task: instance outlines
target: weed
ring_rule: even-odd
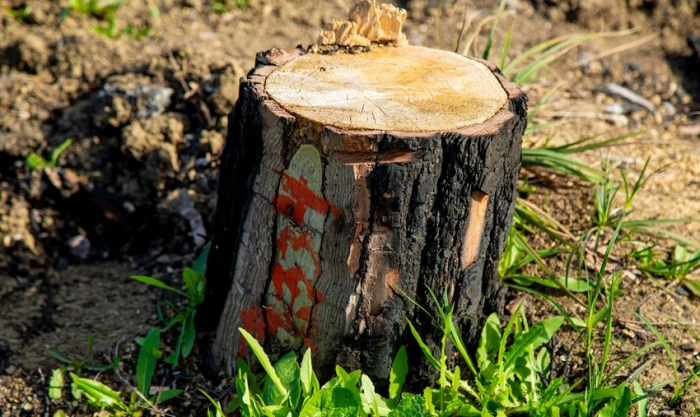
[[[700,249],[693,254],[683,244],[677,244],[664,260],[660,256],[659,251],[655,245],[650,245],[631,253],[629,256],[637,261],[637,268],[646,275],[651,278],[661,277],[674,280],[682,280],[696,295],[700,296],[696,291],[700,289],[697,286],[695,281],[689,280],[684,280],[687,276],[696,271],[700,270]],[[664,250],[661,252],[670,252]]]
[[[244,9],[248,7],[250,2],[249,0],[215,0],[212,5],[215,12],[220,13],[224,13],[228,11],[232,8],[237,9]]]
[[[162,311],[158,308],[158,313],[159,317],[166,327],[165,331],[173,327],[177,327],[179,335],[177,339],[177,343],[171,355],[165,359],[166,363],[176,366],[181,358],[186,358],[192,351],[196,337],[195,320],[196,309],[204,300],[205,279],[204,275],[190,268],[185,268],[182,277],[187,293],[172,287],[154,278],[143,276],[132,276],[131,278],[137,281],[181,295],[189,301],[185,309],[181,309],[171,302],[167,302],[174,314],[170,319],[165,320]]]
[[[39,168],[48,167],[55,167],[58,163],[58,159],[63,152],[73,143],[73,139],[69,138],[64,141],[52,152],[49,160],[47,160],[40,155],[33,152],[29,154],[25,160],[25,165],[31,172]]]
[[[88,332],[87,341],[87,353],[85,357],[79,359],[68,356],[56,348],[49,349],[49,352],[52,357],[60,362],[65,363],[60,369],[75,372],[80,375],[85,370],[96,372],[100,372],[114,368],[118,363],[118,358],[112,358],[112,363],[108,364],[98,364],[92,363],[94,356],[93,347],[94,349],[94,338],[92,334]]]
[[[53,370],[49,383],[48,396],[53,400],[61,399],[65,381],[64,375],[66,371],[70,371],[72,396],[77,400],[85,398],[88,404],[100,409],[107,410],[118,416],[140,416],[142,407],[164,402],[180,394],[183,390],[175,389],[162,391],[156,396],[148,397],[149,392],[157,360],[163,355],[159,348],[160,342],[160,333],[157,328],[151,330],[141,343],[136,369],[137,388],[133,390],[130,401],[126,402],[121,399],[120,393],[113,390],[100,382],[79,376],[85,370],[100,372],[117,367],[119,361],[115,356],[111,365],[96,365],[90,364],[94,341],[91,334],[88,335],[88,354],[85,358],[78,360],[70,358],[56,349],[50,349],[51,356],[67,364],[62,367]]]
[[[669,406],[673,406],[687,390],[690,384],[697,377],[700,372],[700,364],[696,365],[689,376],[681,383],[681,379],[678,372],[678,368],[675,356],[671,348],[669,343],[653,325],[645,318],[641,314],[637,313],[637,315],[653,333],[667,353],[671,361],[674,372],[674,392],[672,396],[669,400]]]
[[[123,401],[120,394],[100,382],[80,377],[79,374],[84,370],[102,371],[117,366],[119,360],[115,357],[112,365],[98,367],[90,364],[93,342],[92,335],[88,335],[88,355],[80,360],[71,359],[56,349],[50,350],[53,357],[67,364],[63,367],[53,371],[49,384],[49,397],[55,400],[61,398],[61,392],[64,387],[64,370],[71,370],[72,389],[73,397],[78,400],[84,397],[90,405],[109,412],[116,416],[140,416],[144,407],[152,408],[182,393],[182,389],[169,389],[150,395],[151,387],[158,363],[161,359],[172,366],[177,366],[180,360],[187,357],[192,351],[196,335],[194,320],[196,309],[202,302],[204,298],[205,279],[203,274],[209,249],[206,249],[195,263],[195,269],[186,268],[183,272],[183,282],[186,292],[176,289],[154,278],[143,276],[132,276],[134,280],[181,295],[187,299],[188,303],[186,309],[179,309],[172,303],[168,303],[175,315],[166,321],[160,309],[158,311],[160,319],[165,325],[165,331],[175,327],[179,328],[176,345],[171,355],[164,359],[161,347],[161,329],[156,327],[151,329],[146,336],[135,340],[140,347],[135,370],[136,387],[132,387],[131,397],[128,402]]]
[[[61,16],[62,21],[71,11],[95,17],[106,22],[106,25],[96,25],[92,27],[92,31],[98,34],[115,40],[123,34],[135,39],[139,39],[151,33],[152,27],[136,28],[130,24],[123,28],[119,29],[116,20],[116,12],[128,0],[69,0],[68,7],[63,10]],[[155,16],[159,14],[159,8],[151,8],[150,16]]]
[[[282,357],[273,365],[257,340],[244,330],[239,328],[242,335],[265,371],[266,377],[261,381],[251,372],[248,364],[241,360],[238,361],[238,373],[235,382],[237,396],[228,404],[226,412],[230,413],[237,412],[244,416],[277,415],[295,415],[306,417],[318,415],[377,416],[397,416],[406,415],[411,410],[423,410],[421,401],[411,401],[417,397],[409,394],[401,396],[401,390],[407,374],[408,366],[405,350],[401,347],[392,365],[388,399],[376,393],[373,382],[359,371],[347,372],[336,365],[336,376],[322,386],[313,372],[311,353],[308,349],[299,363],[294,353],[288,353]],[[215,405],[215,414],[208,412],[209,416],[221,417],[223,412],[220,404],[207,394],[207,398]]]
[[[152,30],[152,27],[139,28],[135,28],[131,25],[121,29],[117,29],[116,21],[113,17],[108,19],[107,20],[107,26],[93,26],[92,30],[98,34],[112,39],[116,39],[122,35],[126,35],[134,39],[140,39],[150,34]]]
[[[26,4],[18,8],[15,8],[7,6],[3,6],[2,8],[15,19],[22,22],[27,23],[30,21],[31,15],[33,10],[31,5]]]
[[[111,14],[112,17],[116,12],[127,0],[69,0],[68,6],[68,10],[84,14],[91,15],[98,18],[107,20]]]

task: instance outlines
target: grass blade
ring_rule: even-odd
[[[159,288],[167,290],[181,295],[184,297],[189,299],[189,297],[186,293],[168,285],[157,279],[151,277],[143,276],[131,276],[131,279],[149,285]]]
[[[672,367],[674,372],[675,385],[674,389],[677,394],[680,382],[678,372],[678,368],[675,357],[672,350],[670,346],[666,340],[656,328],[645,318],[641,314],[636,312],[635,313],[654,334],[667,352],[670,359],[672,363]]]
[[[274,368],[264,350],[257,340],[252,335],[242,328],[239,328],[239,330],[257,358],[270,379],[282,395],[286,397],[288,393],[287,389],[282,384]]]
[[[501,0],[501,1],[495,15],[489,35],[487,39],[484,51],[482,57],[485,61],[489,59],[490,51],[492,44],[493,38],[501,15],[504,9],[506,4],[506,0]]]

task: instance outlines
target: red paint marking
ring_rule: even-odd
[[[296,313],[296,317],[297,317],[303,320],[308,323],[310,320],[312,308],[312,306],[307,306],[309,307],[303,307],[299,309]]]
[[[307,187],[308,181],[302,177],[300,181],[286,173],[282,174],[280,189],[290,196],[278,193],[275,207],[279,213],[289,213],[296,224],[299,225],[303,224],[304,217],[308,208],[324,215],[329,211],[335,216],[340,216],[340,211],[329,202],[316,194]]]
[[[265,333],[265,323],[263,319],[263,311],[258,305],[251,301],[250,307],[246,310],[241,311],[240,314],[242,321],[242,327],[258,340],[263,340]],[[245,354],[247,345],[244,338],[241,335],[239,346],[240,344],[238,356],[242,358]]]
[[[297,284],[298,282],[302,282],[307,286],[307,290],[313,291],[313,283],[308,280],[304,274],[303,270],[297,265],[288,269],[284,269],[279,263],[275,263],[272,272],[272,279],[275,289],[275,294],[278,301],[282,301],[283,291],[283,285],[285,284],[291,293],[292,299],[291,308],[295,299],[300,295],[300,290]],[[307,292],[310,294],[313,292]]]
[[[292,229],[285,227],[281,232],[277,241],[277,248],[280,250],[282,258],[286,258],[287,250],[291,244],[292,249],[296,251],[303,249],[313,254],[312,241],[313,237],[309,231],[305,230],[298,234]],[[315,262],[317,257],[312,256]],[[319,266],[315,263],[317,267]]]
[[[268,305],[265,311],[265,316],[267,323],[268,327],[267,329],[268,333],[271,337],[275,337],[277,333],[278,329],[288,329],[293,328],[293,324],[292,319],[289,313],[280,314],[274,310],[274,306]]]
[[[306,294],[313,305],[322,302],[324,296],[314,288],[314,282],[320,277],[320,254],[313,248],[315,233],[323,233],[319,230],[297,230],[303,227],[308,210],[312,210],[324,216],[329,212],[338,218],[342,213],[328,201],[318,195],[308,187],[308,179],[302,177],[298,179],[285,172],[282,175],[279,191],[275,201],[275,207],[279,215],[286,216],[298,227],[290,225],[282,228],[276,241],[277,255],[278,259],[287,260],[288,250],[308,252],[315,268],[308,278],[298,264],[286,269],[277,261],[273,266],[271,277],[276,305],[267,305],[264,310],[255,304],[248,309],[240,312],[243,327],[261,341],[266,333],[272,337],[276,337],[279,330],[284,330],[315,352],[316,348],[315,338],[319,327],[317,323],[311,321],[312,306],[294,307],[302,293],[299,285],[306,286]],[[246,345],[245,340],[241,338],[239,356],[245,355]],[[291,296],[288,303],[284,298],[285,286]],[[280,303],[286,303],[286,311],[280,312]],[[299,326],[299,322],[307,324]]]

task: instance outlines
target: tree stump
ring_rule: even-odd
[[[254,358],[237,329],[241,326],[255,336],[273,358],[292,350],[312,349],[316,371],[328,376],[336,364],[360,369],[378,381],[387,380],[392,360],[401,344],[415,346],[406,323],[411,319],[433,347],[439,345],[440,331],[406,296],[429,309],[434,307],[428,288],[441,299],[443,294],[456,306],[455,318],[467,341],[476,337],[485,316],[503,308],[497,266],[512,219],[521,153],[521,136],[526,124],[526,95],[499,74],[494,65],[448,52],[412,46],[375,48],[361,53],[312,54],[299,49],[289,53],[274,50],[258,55],[256,67],[241,84],[240,97],[229,120],[228,140],[222,163],[214,236],[208,262],[206,302],[199,313],[202,326],[212,331],[211,359],[230,373],[234,371],[237,357]],[[429,371],[416,354],[411,361],[411,373],[417,376]]]

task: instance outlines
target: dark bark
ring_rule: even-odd
[[[406,325],[411,319],[425,340],[436,353],[441,336],[439,327],[403,296],[407,295],[430,311],[436,308],[428,290],[429,288],[442,301],[444,295],[455,306],[454,318],[468,343],[478,337],[480,325],[490,312],[500,312],[504,306],[496,268],[513,216],[516,184],[521,158],[521,136],[526,124],[526,95],[498,74],[497,77],[508,94],[508,104],[487,122],[450,132],[430,133],[343,131],[290,115],[264,93],[264,80],[274,69],[301,53],[269,52],[242,84],[239,101],[229,121],[229,138],[222,163],[216,224],[209,258],[206,302],[199,314],[200,327],[210,332],[213,362],[232,373],[237,354],[250,359],[236,327],[244,326],[261,341],[273,357],[292,349],[312,347],[315,366],[322,376],[328,376],[336,364],[361,369],[379,382],[388,380],[390,365],[400,344],[411,350],[411,374],[420,380],[434,375],[422,358]],[[320,194],[308,194],[308,189],[300,191],[290,186],[298,179],[309,182],[308,187],[313,192],[315,177],[319,180]],[[294,206],[284,205],[292,194],[304,191],[309,197],[298,213],[301,198],[294,197]],[[303,285],[290,280],[293,264]],[[278,290],[293,288],[287,298]],[[320,177],[311,168],[318,160]],[[305,235],[304,245],[294,246]],[[308,170],[298,175],[299,166]]]

